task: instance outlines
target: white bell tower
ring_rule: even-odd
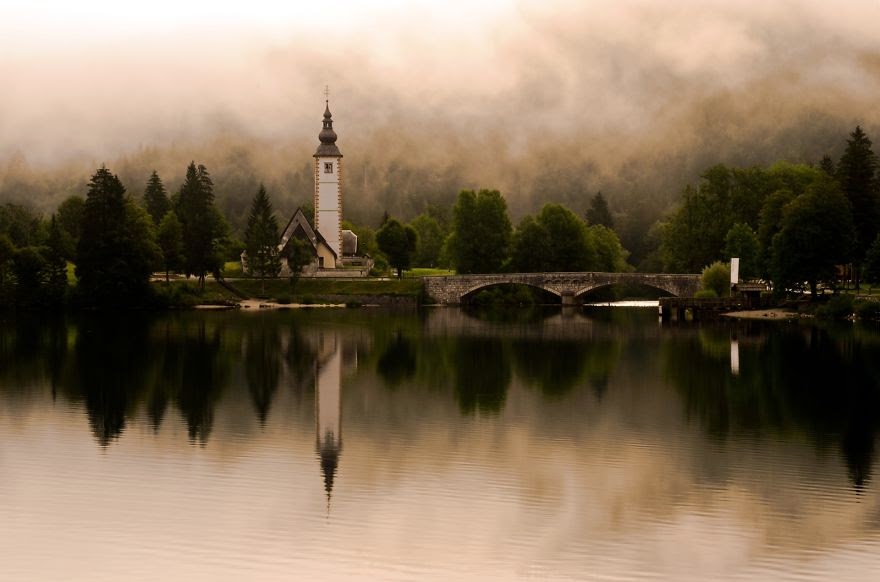
[[[332,127],[332,118],[329,108],[329,99],[326,99],[322,130],[319,135],[320,144],[314,156],[315,160],[314,223],[315,228],[323,237],[336,254],[337,265],[341,264],[342,254],[342,155],[336,144],[337,136]],[[326,89],[325,96],[329,96]]]

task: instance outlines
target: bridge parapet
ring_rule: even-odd
[[[591,272],[555,272],[547,273],[482,274],[424,277],[423,282],[426,295],[438,304],[459,305],[466,296],[483,288],[504,284],[517,284],[535,287],[549,292],[561,297],[563,304],[575,304],[578,297],[594,289],[615,284],[634,284],[650,286],[680,297],[692,297],[699,288],[700,275],[696,274],[611,273]]]

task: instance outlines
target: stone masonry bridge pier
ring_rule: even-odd
[[[649,286],[679,297],[693,297],[700,287],[700,274],[609,273],[591,272],[559,272],[555,273],[489,274],[423,277],[425,294],[435,303],[449,305],[458,305],[469,295],[483,288],[505,284],[513,284],[526,285],[547,291],[560,297],[563,305],[576,305],[583,295],[598,288],[618,284],[631,284]]]

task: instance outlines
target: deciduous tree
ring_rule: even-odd
[[[288,242],[285,250],[286,254],[285,259],[287,263],[290,274],[290,280],[291,294],[295,291],[296,286],[302,274],[302,270],[314,260],[314,255],[311,245],[305,241],[299,238],[294,236]]]
[[[481,190],[477,192],[465,190],[460,193],[453,211],[453,230],[447,242],[449,255],[458,273],[492,273],[500,271],[507,258],[512,234],[512,226],[509,219],[505,200],[497,190]]]
[[[446,234],[437,220],[427,214],[421,214],[415,218],[410,222],[410,226],[415,230],[418,235],[418,241],[413,260],[413,265],[424,267],[436,267],[439,263],[441,250]]]
[[[546,261],[551,252],[551,244],[550,235],[546,228],[532,216],[526,216],[519,224],[513,236],[510,267],[513,272],[527,273],[534,272],[541,272],[546,270]]]
[[[736,257],[740,259],[739,273],[741,278],[752,278],[760,275],[760,257],[761,249],[757,234],[747,225],[737,222],[728,232],[725,238],[725,248],[724,252],[726,261]]]
[[[812,296],[816,295],[819,281],[833,281],[837,265],[849,262],[856,238],[855,229],[848,201],[837,183],[828,177],[811,185],[804,194],[797,197],[784,208],[780,231],[774,236],[772,247],[773,282],[777,291],[800,287],[804,282],[808,285]]]
[[[412,227],[402,225],[396,218],[389,218],[376,234],[376,238],[380,249],[388,258],[390,265],[396,269],[398,278],[402,277],[402,270],[409,268],[412,256],[416,248],[418,237],[417,233]]]
[[[68,287],[67,274],[67,262],[65,258],[65,243],[62,231],[54,213],[51,217],[47,242],[45,249],[44,256],[46,262],[45,277],[45,297],[47,302],[52,305],[60,305],[64,303]]]

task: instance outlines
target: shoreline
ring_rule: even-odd
[[[776,320],[785,321],[803,318],[803,315],[795,311],[779,308],[770,308],[772,309],[748,310],[730,312],[721,314],[721,316],[736,319],[759,320]]]

